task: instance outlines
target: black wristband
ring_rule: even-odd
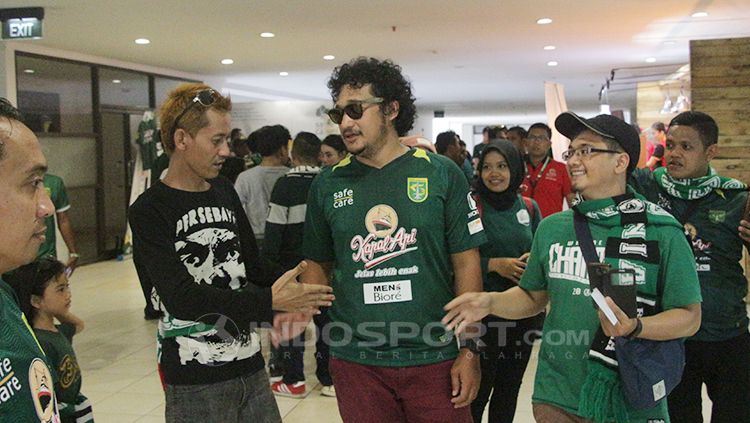
[[[642,322],[640,318],[636,318],[637,321],[636,326],[629,334],[625,336],[625,338],[631,340],[637,338],[640,334],[642,332],[643,328]]]

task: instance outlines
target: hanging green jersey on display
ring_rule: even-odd
[[[442,307],[455,296],[450,255],[478,247],[486,240],[475,202],[471,197],[466,179],[459,168],[447,158],[413,148],[380,169],[366,166],[350,155],[334,167],[325,169],[313,182],[309,196],[304,234],[303,254],[316,262],[334,262],[332,284],[336,297],[329,315],[333,321],[330,330],[331,356],[367,365],[394,367],[431,364],[455,358],[457,354],[456,340],[446,333],[440,321],[444,314]]]
[[[59,213],[64,212],[70,209],[70,205],[65,187],[62,179],[55,175],[49,174],[45,174],[43,184],[55,208],[55,213]],[[46,231],[44,243],[40,247],[37,257],[51,256],[55,258],[57,253],[56,246],[56,240],[55,215],[45,218]]]

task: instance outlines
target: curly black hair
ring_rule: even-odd
[[[357,89],[370,84],[373,95],[384,99],[385,106],[382,112],[387,113],[387,105],[393,101],[397,101],[399,105],[399,112],[393,124],[399,136],[405,136],[413,126],[416,116],[415,98],[412,93],[411,83],[403,76],[401,67],[390,60],[380,60],[375,58],[359,57],[347,63],[335,68],[327,84],[334,102],[338,99],[342,89],[347,85]]]

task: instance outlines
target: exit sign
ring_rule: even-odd
[[[21,18],[19,19],[9,19],[2,22],[2,39],[37,39],[42,38],[42,21],[36,18]]]

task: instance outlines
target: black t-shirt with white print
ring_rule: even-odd
[[[279,273],[261,264],[253,233],[236,193],[228,180],[220,177],[209,181],[211,188],[203,192],[190,192],[178,190],[158,182],[139,197],[129,210],[129,220],[133,233],[133,258],[140,279],[151,281],[162,304],[164,316],[159,323],[159,361],[166,383],[176,385],[214,383],[253,373],[264,368],[259,337],[253,328],[261,322],[268,322],[272,319],[270,286]]]

